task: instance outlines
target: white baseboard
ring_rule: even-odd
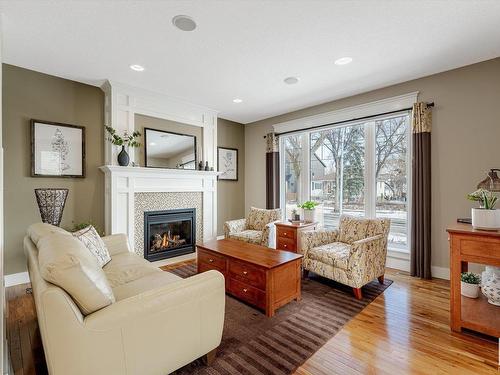
[[[177,263],[196,259],[197,255],[196,252],[188,254],[179,256],[167,259],[151,262],[154,265],[158,267],[162,267],[163,266]]]
[[[8,287],[21,284],[29,283],[30,281],[29,275],[27,271],[25,272],[18,273],[7,275],[5,275],[4,278],[5,287]]]
[[[432,277],[448,280],[450,280],[450,269],[445,267],[431,266],[431,269]]]
[[[216,239],[219,240],[223,239],[226,237],[223,235],[219,235],[221,236],[217,236]]]
[[[391,268],[408,272],[410,271],[410,264],[409,260],[393,257],[388,256],[386,262],[386,266],[387,268]]]

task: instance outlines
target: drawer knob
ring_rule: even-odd
[[[285,247],[283,248],[287,248],[287,244],[282,245]]]
[[[243,291],[244,292],[246,293],[248,290],[247,288],[244,288]]]
[[[215,261],[213,259],[209,259],[209,262],[212,263]]]
[[[285,237],[287,234],[287,232],[286,232],[283,233]]]
[[[243,275],[247,275],[249,273],[247,271],[243,271]]]

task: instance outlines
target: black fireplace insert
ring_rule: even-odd
[[[150,261],[155,261],[187,254],[195,252],[196,238],[196,208],[190,208],[188,209],[180,209],[144,212],[144,258]]]

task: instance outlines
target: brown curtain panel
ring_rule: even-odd
[[[431,108],[424,103],[420,102],[413,105],[412,122],[412,139],[413,143],[412,160],[412,193],[411,248],[411,275],[417,277],[428,279],[432,278],[431,271],[431,127],[432,121],[431,112]]]
[[[266,146],[266,208],[269,209],[279,208],[280,203],[279,178],[279,146],[278,138],[275,133],[270,133],[266,135],[267,148]]]

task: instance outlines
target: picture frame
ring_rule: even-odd
[[[30,122],[31,144],[31,177],[55,177],[78,178],[84,178],[86,173],[85,156],[85,127],[76,125],[33,119]]]
[[[217,163],[218,171],[222,173],[218,177],[219,180],[238,181],[238,162],[239,164],[238,155],[238,149],[233,148],[221,147],[217,147]]]

